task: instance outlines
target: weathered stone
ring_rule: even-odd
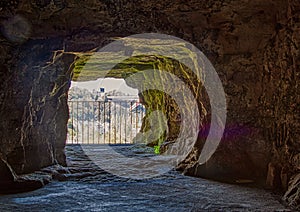
[[[53,164],[58,163],[65,165],[64,149],[66,137],[66,125],[68,117],[67,94],[72,69],[70,67],[74,61],[75,55],[71,54],[62,54],[53,59],[52,63],[46,64],[47,60],[51,59],[53,45],[49,47],[42,46],[43,42],[39,41],[27,43],[24,47],[24,52],[18,56],[20,60],[8,69],[8,72],[14,73],[17,77],[4,79],[4,89],[0,92],[6,96],[5,104],[2,105],[1,116],[1,131],[3,136],[0,141],[1,147],[1,160],[6,162],[10,172],[18,174],[28,173]],[[21,180],[17,178],[13,180],[1,171],[1,175],[3,182],[7,181],[4,190],[8,192],[11,186],[11,191],[22,191],[27,186],[33,188],[41,187],[41,183],[30,180]],[[46,43],[51,45],[51,42]]]
[[[275,164],[269,163],[268,166],[268,172],[266,182],[266,186],[269,188],[273,188],[278,187],[280,179],[278,178],[279,176],[278,172],[278,168]]]
[[[289,183],[289,187],[285,194],[283,198],[283,200],[287,202],[289,206],[294,207],[294,208],[299,210],[300,208],[300,174],[299,174],[292,177]]]
[[[18,174],[32,171],[57,162],[64,164],[63,141],[66,135],[67,108],[66,99],[70,70],[69,66],[74,60],[74,55],[66,52],[79,52],[89,51],[107,44],[114,37],[146,32],[160,32],[177,36],[192,43],[210,59],[221,79],[226,93],[228,113],[226,129],[219,148],[207,164],[200,166],[197,162],[206,134],[199,134],[199,140],[190,155],[180,166],[181,170],[194,176],[202,176],[221,179],[240,179],[250,175],[253,180],[266,182],[268,174],[268,164],[273,164],[278,171],[269,170],[268,184],[285,188],[287,179],[299,172],[299,157],[300,147],[299,138],[300,130],[299,47],[300,43],[299,34],[300,30],[299,19],[300,1],[275,0],[271,1],[258,0],[220,1],[216,0],[200,1],[192,0],[184,2],[167,0],[163,1],[154,0],[124,1],[101,1],[87,0],[84,4],[79,1],[22,1],[4,1],[0,3],[1,23],[11,20],[26,24],[31,30],[22,27],[16,31],[16,35],[21,36],[23,42],[15,42],[7,27],[1,27],[0,66],[0,76],[3,80],[0,85],[0,109],[1,123],[0,158],[6,165],[0,162],[1,178],[11,179],[12,173],[6,168],[9,167]],[[202,103],[207,113],[208,121],[210,115],[209,102],[204,96]],[[65,52],[54,59],[52,52],[58,50]],[[18,15],[21,19],[13,17]]]
[[[2,159],[0,161],[0,174],[1,172],[0,178],[1,182],[6,181],[12,181],[16,179],[16,175],[8,163]]]

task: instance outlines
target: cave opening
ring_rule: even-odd
[[[67,139],[66,144],[144,144],[153,148],[156,154],[166,151],[166,144],[169,144],[176,140],[180,131],[181,119],[181,115],[177,103],[171,96],[164,92],[156,89],[148,89],[141,92],[138,89],[137,82],[148,81],[161,83],[163,76],[149,76],[142,74],[135,79],[131,76],[148,69],[166,69],[170,72],[175,72],[175,75],[183,75],[185,71],[182,66],[178,61],[173,61],[169,58],[153,55],[141,55],[130,57],[112,66],[111,70],[105,70],[110,64],[114,64],[115,55],[110,52],[106,52],[105,59],[98,60],[103,54],[96,54],[99,52],[95,52],[75,53],[77,56],[72,70],[70,87],[68,93],[68,97],[69,119],[67,125]],[[157,117],[156,126],[150,126],[148,118],[152,112],[157,110],[162,111],[162,117]],[[158,135],[147,138],[143,135],[152,127],[159,128]],[[187,74],[186,77],[195,83],[200,83]],[[167,126],[161,123],[164,117],[166,118]],[[191,83],[189,88],[194,90],[195,94],[196,90]],[[155,79],[147,79],[147,77],[152,77]],[[124,55],[128,54],[126,49]],[[176,83],[176,80],[170,83]]]
[[[241,182],[260,181],[260,185],[287,192],[283,200],[290,205],[299,205],[299,115],[298,111],[299,101],[299,59],[299,1],[274,1],[270,4],[266,1],[232,1],[224,3],[217,1],[196,2],[142,1],[138,4],[133,1],[101,1],[87,0],[83,3],[79,1],[56,0],[36,1],[5,1],[0,5],[1,15],[0,53],[1,82],[0,105],[1,124],[0,155],[0,192],[17,192],[40,187],[49,180],[33,180],[22,176],[52,165],[66,165],[65,148],[68,126],[74,129],[73,125],[68,125],[68,116],[69,112],[67,96],[72,70],[69,65],[76,61],[74,57],[95,52],[94,48],[105,45],[113,40],[112,36],[124,37],[134,33],[157,32],[177,36],[190,42],[202,51],[211,59],[222,81],[226,95],[228,110],[228,121],[221,144],[211,159],[204,165],[197,163],[202,145],[199,141],[181,166],[181,171],[188,175],[221,180],[226,177],[235,183]],[[163,135],[154,145],[166,140],[166,149],[172,146],[180,130],[174,126],[184,123],[182,113],[178,116],[177,105],[166,95],[153,89],[149,92],[140,93],[146,101],[161,102],[162,107],[155,104],[148,104],[145,117],[145,133],[150,125],[149,114],[156,109],[165,109],[166,113],[156,113],[156,116],[164,117],[157,123],[163,130],[165,125],[159,125],[167,119],[168,133],[174,136]],[[145,66],[148,61],[155,58],[161,63],[154,66],[168,66],[167,62],[157,54],[152,57],[146,57],[132,66],[128,73],[108,72],[118,78],[130,79],[130,73],[136,66]],[[122,40],[120,44],[109,50],[113,53],[122,52],[124,56],[134,57],[136,52]],[[184,78],[186,72],[181,72],[179,79],[184,79],[192,91],[197,89],[188,77]],[[203,106],[196,106],[206,110],[208,115],[197,119],[204,124],[210,112],[204,99]],[[165,50],[171,46],[155,43],[156,49]],[[15,207],[3,200],[0,208]],[[141,45],[146,40],[133,40],[132,45]],[[165,100],[172,109],[164,108],[163,95]],[[227,192],[231,198],[228,202],[231,208],[234,197]],[[134,87],[134,80],[127,83]],[[117,66],[129,65],[121,62]],[[174,90],[180,90],[181,86],[176,86]],[[56,52],[54,57],[50,56],[52,52]],[[252,200],[264,199],[264,196]],[[100,56],[105,59],[107,55]],[[147,67],[154,68],[152,64]],[[194,126],[194,122],[189,123]]]
[[[199,78],[184,64],[174,59],[154,53],[158,49],[170,49],[174,51],[173,43],[169,40],[159,40],[138,38],[127,38],[107,49],[94,49],[89,52],[71,52],[77,56],[72,67],[70,88],[68,94],[69,119],[67,123],[67,145],[76,144],[84,145],[88,144],[106,144],[111,145],[134,144],[139,146],[132,152],[146,152],[155,155],[180,155],[181,159],[176,161],[176,165],[185,159],[195,144],[188,140],[195,139],[197,147],[202,147],[208,133],[210,117],[209,112],[209,103],[207,95]],[[181,60],[191,60],[190,54],[178,55]],[[185,45],[179,44],[182,51],[190,51]],[[91,148],[83,147],[89,156]],[[100,147],[95,147],[93,151],[95,152]],[[92,155],[93,160],[100,160]],[[198,132],[202,128],[200,137]],[[109,161],[106,157],[101,159]],[[148,54],[142,54],[146,50]],[[185,127],[181,126],[185,123]]]
[[[84,81],[80,80],[72,81],[68,94],[69,115],[68,126],[67,144],[129,144],[133,143],[133,138],[136,136],[140,129],[142,124],[142,120],[146,112],[144,107],[140,101],[138,94],[138,90],[127,86],[125,80],[122,78],[117,78],[108,77],[104,78],[98,78],[95,80]],[[88,70],[86,73],[81,73],[81,76],[90,74]],[[77,66],[75,65],[74,69],[76,70]]]

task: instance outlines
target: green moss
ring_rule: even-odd
[[[156,145],[155,147],[154,145],[154,153],[156,154],[160,154],[160,145]]]
[[[171,60],[159,55],[154,54],[159,51],[164,53],[164,51],[177,53],[176,57],[184,61],[189,60],[194,57],[193,52],[186,48],[184,43],[180,43],[175,45],[173,40],[146,39],[126,38],[124,41],[125,46],[129,46],[130,48],[134,49],[134,54],[139,56],[130,57],[130,58],[119,63],[120,59],[120,55],[124,55],[123,51],[117,52],[95,52],[79,53],[76,55],[80,58],[75,62],[75,67],[73,71],[73,81],[84,81],[95,80],[99,78],[106,77],[124,78],[129,74],[138,71],[149,69],[156,69],[160,68],[165,65],[172,66]],[[153,52],[153,56],[143,56],[144,51],[150,54]],[[118,64],[111,70],[110,68],[113,64]],[[182,52],[178,52],[178,48],[182,50]]]
[[[93,58],[92,62],[90,53],[89,55],[83,55],[75,62],[75,66],[73,70],[73,76],[72,81],[86,81],[95,80],[99,78],[106,77],[122,78],[126,78],[130,74],[140,71],[149,69],[153,69],[155,61],[145,60],[147,58],[139,57],[132,57],[119,63],[111,69],[109,68],[116,64],[115,59],[109,60],[109,58],[103,63],[97,62],[97,57]]]
[[[198,64],[193,53],[182,44],[174,46],[172,41],[133,39],[127,41],[127,45],[132,46],[135,54],[140,56],[134,56],[120,62],[120,52],[109,52],[105,53],[91,52],[78,55],[79,59],[75,62],[75,67],[73,71],[73,81],[87,81],[105,77],[122,78],[127,79],[131,74],[150,69],[166,71],[171,73],[182,80],[190,89],[193,94],[199,101],[202,85],[196,75],[187,67],[183,64],[173,59],[159,55],[141,55],[146,49],[149,53],[153,52],[153,54],[158,50],[164,51],[162,50],[177,52],[178,48],[182,49],[184,53],[175,55],[183,61],[192,61],[195,65]],[[152,142],[151,145],[154,149],[155,153],[159,155],[159,150],[160,146],[165,140],[170,139],[168,135],[175,139],[180,130],[180,127],[176,121],[171,122],[170,120],[176,120],[176,117],[180,116],[178,107],[172,98],[161,91],[157,90],[148,90],[140,94],[142,98],[147,110],[141,131],[146,132],[150,127],[147,119],[152,111],[159,110],[163,112],[168,119],[169,135],[163,133],[158,140]],[[136,80],[141,81],[150,77],[151,78],[150,82],[159,85],[162,81],[171,79],[163,79],[163,76],[158,76],[153,73],[153,76],[141,75],[141,78]],[[163,126],[162,120],[158,120],[158,123],[156,127],[162,128]],[[112,69],[110,68],[115,64],[117,64]],[[170,86],[174,86],[171,81]],[[173,83],[176,83],[175,78],[174,79]],[[179,87],[177,92],[181,91]]]
[[[91,56],[91,54],[82,54],[84,55],[80,55],[74,65],[73,74],[73,80],[76,81],[79,77],[83,68],[86,64],[90,58]],[[85,74],[87,74],[86,72]]]

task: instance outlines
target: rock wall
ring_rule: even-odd
[[[1,148],[0,155],[1,160],[0,167],[1,179],[0,188],[0,192],[6,192],[11,188],[17,191],[27,190],[26,185],[31,186],[31,181],[20,183],[18,178],[19,174],[30,173],[43,167],[55,164],[66,165],[64,151],[66,137],[68,113],[67,100],[67,93],[70,83],[72,65],[76,56],[72,54],[61,54],[57,51],[55,57],[53,56],[56,43],[48,40],[46,44],[42,41],[31,41],[22,46],[17,46],[11,45],[1,49],[2,69],[1,71],[3,83],[1,85],[1,122],[0,126],[1,130],[1,137],[0,144]],[[12,182],[18,182],[17,188]]]
[[[18,173],[34,170],[41,166],[51,164],[56,159],[63,164],[63,139],[66,133],[58,130],[66,120],[67,114],[65,94],[67,87],[66,83],[69,78],[69,67],[75,57],[71,54],[64,54],[54,59],[54,63],[46,65],[51,59],[52,51],[62,50],[66,52],[87,51],[106,44],[111,37],[127,35],[144,32],[160,32],[180,37],[196,45],[209,58],[219,74],[227,95],[228,117],[224,137],[220,146],[212,159],[203,167],[195,163],[199,154],[199,146],[196,146],[190,157],[178,168],[190,175],[222,179],[248,179],[266,183],[271,187],[286,189],[290,178],[299,171],[300,152],[299,133],[299,20],[300,2],[291,0],[241,0],[237,1],[225,0],[211,0],[206,1],[194,0],[185,1],[131,0],[87,0],[83,2],[75,0],[21,0],[19,1],[2,1],[0,5],[1,35],[1,80],[1,135],[1,173],[9,173],[13,170]],[[38,153],[43,149],[42,157],[26,158],[33,153]],[[45,134],[46,126],[49,133]]]
[[[296,167],[292,159],[299,151],[297,144],[299,117],[297,106],[299,103],[297,86],[299,63],[296,59],[299,54],[298,48],[299,40],[295,34],[299,29],[298,3],[290,1],[274,1],[270,2],[264,1],[234,1],[230,2],[215,2],[205,11],[202,4],[193,3],[203,9],[198,15],[202,22],[191,26],[191,32],[185,34],[194,35],[195,42],[200,41],[198,46],[208,55],[215,66],[223,83],[227,95],[228,111],[227,128],[224,135],[224,140],[214,158],[204,167],[200,167],[196,164],[193,168],[189,163],[187,172],[193,175],[210,175],[225,174],[221,171],[224,167],[236,176],[251,178],[264,178],[268,176],[268,184],[272,186],[277,183],[275,187],[280,186],[286,188],[287,180]],[[191,9],[187,9],[186,19],[181,22],[190,23]],[[183,31],[188,25],[182,24]],[[267,175],[266,169],[270,169]],[[174,22],[179,19],[174,18]]]

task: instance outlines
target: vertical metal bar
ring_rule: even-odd
[[[138,113],[137,109],[135,110],[136,118],[135,116],[136,122],[135,132],[136,130],[135,135],[136,136],[138,132]],[[138,104],[136,100],[135,104],[137,105]]]
[[[74,126],[74,103],[75,102],[72,101],[68,102],[70,109],[69,107],[70,113],[70,114],[72,129],[71,133],[73,134],[71,136],[72,142],[71,142],[73,145],[74,141],[74,129],[75,131]]]
[[[84,108],[83,101],[81,101],[82,111],[82,141],[80,142],[84,143]]]
[[[105,108],[106,103],[105,105],[106,102],[104,102],[104,111],[103,115],[104,129],[104,145],[106,141],[106,117],[105,119],[106,113],[106,106]]]
[[[141,124],[142,122],[143,119],[146,115],[146,111],[144,109],[143,105],[141,105],[142,107],[142,111]],[[143,125],[141,125],[141,126],[142,126]]]
[[[133,125],[132,127],[133,123],[132,110],[133,103],[134,102],[130,101],[130,126],[131,130],[130,143],[132,143],[133,139],[133,131],[132,133],[133,129]]]
[[[65,142],[69,142],[70,139],[71,141],[71,136],[69,132],[69,122],[71,119],[71,105],[70,104],[72,103],[68,102],[69,107],[68,114],[69,120],[68,118],[67,127],[67,141]]]
[[[67,122],[67,138],[66,143],[68,143],[70,139],[69,137],[70,137],[69,133],[69,129],[68,124]],[[69,109],[68,111],[69,117],[68,121],[69,123],[69,119],[71,118],[70,112],[71,113],[70,109],[70,105],[68,100]]]
[[[125,143],[127,143],[127,128],[126,130],[127,126],[127,101],[124,101],[125,105],[125,111],[124,115],[125,123],[125,132],[124,130],[125,136]]]
[[[143,118],[144,116],[144,112],[142,108],[141,111],[140,123],[142,123]],[[142,140],[144,143],[144,138],[143,135],[145,134],[142,134]],[[143,125],[139,125],[141,126]],[[142,127],[140,127],[140,128],[141,128]]]
[[[72,105],[71,108],[71,117],[72,129],[71,134],[72,132],[72,143],[71,141],[72,145],[74,141],[74,128],[73,130],[74,126],[74,103],[72,100],[71,105]]]
[[[111,142],[111,102],[109,102],[109,145]]]
[[[120,145],[122,142],[122,103],[120,100],[120,115],[119,113],[120,119]]]
[[[117,132],[116,125],[117,127],[117,122],[116,117],[117,119],[117,115],[116,112],[117,114],[116,105],[116,101],[114,104],[114,121],[115,119],[114,124],[114,142],[116,145],[117,137]]]
[[[89,145],[89,139],[90,135],[89,131],[90,125],[90,102],[87,102],[88,107],[86,108],[88,109],[87,116],[87,123],[88,121],[87,130],[87,141]]]
[[[77,145],[79,141],[79,103],[77,100],[76,104],[77,102],[76,106],[77,104],[77,128],[76,126],[77,130]]]
[[[100,132],[101,134],[100,127],[100,123],[101,125],[100,118],[100,101],[98,101],[98,134],[97,132],[98,136],[98,145],[100,142]]]
[[[95,144],[95,136],[94,138],[95,130],[95,107],[94,106],[95,102],[92,102],[92,114],[93,128],[93,144]]]

